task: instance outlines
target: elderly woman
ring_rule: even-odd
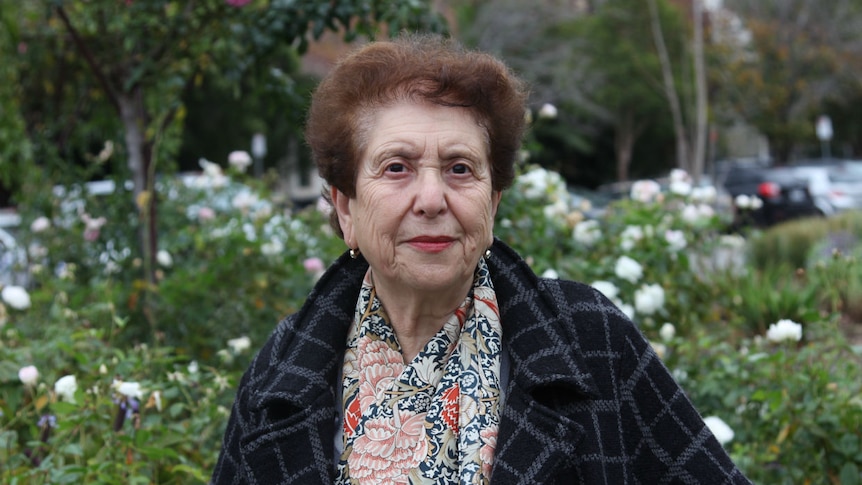
[[[502,63],[489,55],[465,50],[439,37],[413,35],[365,46],[343,59],[319,86],[313,97],[306,135],[323,178],[329,183],[334,227],[349,249],[321,278],[300,311],[283,320],[243,376],[212,483],[401,484],[722,483],[747,483],[636,327],[598,291],[576,282],[539,279],[518,255],[493,236],[493,222],[502,192],[514,179],[514,162],[524,127],[526,88]]]

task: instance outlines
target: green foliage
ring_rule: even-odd
[[[689,395],[705,415],[719,415],[736,433],[728,449],[736,462],[755,483],[784,484],[813,483],[857,483],[862,465],[862,366],[862,355],[851,350],[836,333],[835,321],[815,320],[805,327],[809,342],[805,344],[770,342],[757,336],[736,341],[727,341],[728,328],[711,326],[686,337],[667,342],[667,363],[681,380]]]
[[[178,358],[172,348],[147,346],[121,347],[110,344],[123,333],[124,321],[103,301],[71,309],[64,293],[58,293],[53,300],[39,303],[51,308],[52,320],[39,324],[40,338],[25,330],[32,322],[23,315],[13,315],[3,332],[0,349],[0,386],[3,390],[0,402],[0,459],[3,463],[0,478],[5,483],[201,483],[206,481],[219,450],[211,445],[218,443],[225,427],[230,401],[227,390],[235,387],[238,373],[231,365],[204,366]],[[53,384],[62,376],[75,376],[77,383],[73,402],[62,397]],[[40,375],[33,385],[22,385],[17,375],[19,366],[35,365]],[[225,349],[226,355],[233,359],[249,351]],[[93,289],[111,292],[111,288],[103,286]],[[120,382],[125,382],[130,389],[120,388]]]
[[[716,297],[723,312],[722,318],[737,327],[756,333],[764,333],[770,324],[784,318],[796,321],[811,321],[821,318],[821,312],[828,312],[827,308],[821,304],[825,295],[834,283],[827,286],[818,286],[818,280],[812,281],[804,271],[797,271],[788,264],[758,271],[749,271],[746,278],[728,278],[716,280]]]
[[[236,174],[230,179],[215,168],[208,169],[215,173],[185,178],[166,178],[159,183],[159,191],[164,197],[160,204],[159,226],[161,258],[157,257],[156,287],[140,278],[143,261],[137,254],[137,219],[127,217],[134,212],[126,189],[103,195],[87,195],[82,187],[72,186],[64,199],[42,193],[25,217],[31,220],[46,216],[52,227],[23,237],[32,259],[33,284],[45,291],[67,291],[89,301],[95,293],[72,292],[74,288],[95,288],[108,283],[113,291],[101,294],[127,313],[129,329],[123,335],[129,342],[172,343],[180,352],[210,358],[225,340],[246,334],[261,342],[283,315],[296,310],[315,279],[304,267],[308,258],[318,258],[327,266],[343,251],[343,245],[328,228],[328,217],[313,207],[299,212],[270,203],[267,189],[258,181]],[[230,322],[230,325],[212,325],[217,321]]]
[[[791,265],[795,268],[805,268],[809,254],[817,244],[827,244],[823,241],[831,235],[842,234],[847,234],[857,241],[862,241],[862,211],[850,211],[828,218],[813,218],[789,221],[775,226],[762,233],[753,235],[750,254],[751,262],[755,267],[765,269],[785,264]]]

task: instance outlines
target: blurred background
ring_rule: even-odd
[[[146,179],[146,175],[199,170],[200,157],[226,166],[229,152],[243,149],[254,155],[254,175],[276,171],[284,197],[302,200],[316,195],[312,169],[300,134],[310,90],[337,57],[355,43],[405,28],[444,31],[470,45],[499,55],[531,83],[534,113],[532,161],[562,174],[568,184],[591,190],[613,182],[665,175],[672,167],[685,169],[697,179],[715,176],[723,161],[743,159],[778,165],[834,159],[862,158],[862,6],[856,0],[834,0],[827,9],[817,0],[536,0],[436,0],[432,2],[352,2],[278,1],[190,2],[105,0],[92,2],[2,2],[0,89],[0,202],[10,207],[37,168],[40,183],[68,183],[70,179]],[[372,8],[383,24],[371,25]]]
[[[756,484],[861,484],[862,474],[862,0],[33,0],[0,0],[0,464],[0,483],[205,483],[212,469],[237,384],[250,360],[281,318],[297,310],[323,271],[346,249],[328,225],[329,211],[301,133],[311,91],[339,56],[359,44],[404,30],[439,32],[500,57],[530,83],[529,126],[513,187],[504,195],[495,222],[495,235],[515,248],[537,274],[587,282],[604,292],[637,324],[701,412],[725,424],[720,440]],[[620,263],[639,268],[637,278],[619,272]]]

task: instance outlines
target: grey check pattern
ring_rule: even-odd
[[[500,306],[504,343],[511,365],[491,484],[750,484],[733,463],[632,321],[598,291],[579,283],[538,278],[512,249],[497,240],[488,261]],[[211,484],[332,484],[334,473],[333,443],[337,422],[335,383],[345,348],[348,327],[367,263],[343,256],[323,275],[301,310],[282,321],[246,371],[239,387]]]

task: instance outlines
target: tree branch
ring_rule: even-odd
[[[73,40],[78,49],[83,56],[90,67],[97,80],[103,88],[108,98],[119,114],[120,106],[116,95],[116,91],[96,61],[92,53],[76,29],[72,24],[65,10],[60,4],[55,7],[59,16]]]

